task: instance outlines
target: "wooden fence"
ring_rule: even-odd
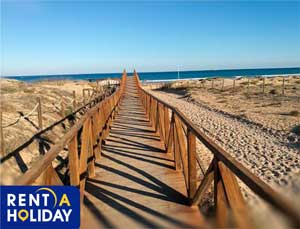
[[[265,77],[261,76],[253,77],[231,78],[222,78],[214,77],[216,78],[196,79],[192,79],[188,80],[182,79],[178,81],[162,82],[156,82],[152,83],[147,81],[142,84],[147,88],[153,89],[170,88],[186,88],[184,87],[203,89],[221,93],[223,92],[227,92],[232,95],[242,93],[249,97],[252,95],[258,95],[265,96],[269,94],[273,97],[278,96],[286,96],[293,95],[294,92],[286,93],[291,86],[295,88],[300,86],[300,81],[296,80],[294,82],[296,83],[288,85],[287,82],[290,80],[288,76],[284,75],[285,76],[275,76]],[[278,80],[277,85],[272,85],[273,80]],[[290,75],[295,78],[298,77],[300,80],[300,75]],[[224,83],[226,80],[231,82]],[[297,93],[294,94],[297,95]]]
[[[109,94],[113,92],[110,90],[106,91],[100,90],[98,85],[96,90],[92,88],[85,88],[81,91],[83,91],[83,97],[80,102],[76,97],[76,93],[74,90],[72,94],[73,99],[68,103],[66,102],[65,97],[62,96],[59,101],[52,104],[54,106],[54,110],[44,110],[43,107],[42,100],[39,96],[37,99],[37,102],[32,110],[26,114],[22,114],[15,120],[8,124],[3,125],[3,113],[0,109],[0,156],[5,156],[11,152],[7,152],[5,145],[4,129],[14,126],[19,123],[21,119],[25,120],[32,116],[36,115],[38,120],[37,121],[37,134],[42,131],[44,127],[43,120],[43,114],[56,113],[60,115],[62,119],[55,123],[52,127],[63,122],[63,121],[72,116],[74,117],[76,114],[85,109],[90,107],[101,100]],[[91,91],[93,93],[88,93],[88,97],[85,96],[85,90]],[[70,110],[66,114],[66,108]],[[115,80],[115,82],[120,82],[116,80]],[[27,140],[26,142],[22,144],[26,144]],[[116,83],[114,85],[118,85]]]
[[[204,194],[213,182],[214,186],[214,203],[216,208],[217,222],[217,227],[224,227],[229,226],[229,214],[232,214],[238,227],[245,228],[251,228],[251,222],[248,211],[237,181],[236,176],[242,181],[255,193],[260,197],[275,207],[290,219],[292,224],[296,226],[300,226],[300,215],[294,205],[286,200],[269,186],[251,172],[197,128],[181,111],[145,91],[141,86],[138,74],[134,71],[134,77],[138,87],[138,92],[151,124],[164,142],[165,146],[166,152],[174,154],[174,163],[177,170],[182,170],[185,178],[187,191],[189,196],[191,205],[198,205]],[[196,150],[196,138],[213,153],[213,158],[201,182],[198,185],[197,170],[197,166],[201,166],[197,157]]]
[[[14,182],[17,185],[25,185],[36,184],[37,180],[41,180],[40,185],[63,185],[52,165],[53,161],[57,156],[67,145],[68,151],[70,183],[71,185],[80,187],[81,200],[83,200],[83,196],[86,176],[91,177],[95,176],[95,159],[99,160],[102,142],[105,140],[109,133],[112,122],[116,114],[120,100],[124,90],[125,82],[127,75],[124,69],[120,85],[117,91],[99,103],[95,104],[91,109],[86,112],[79,121],[75,123],[62,139],[53,146],[45,155],[41,160],[33,164],[31,168]]]

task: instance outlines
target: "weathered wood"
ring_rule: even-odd
[[[81,137],[82,141],[81,142],[81,148],[79,164],[80,183],[80,192],[81,202],[83,201],[83,197],[84,193],[86,176],[85,176],[82,178],[81,179],[82,174],[86,173],[87,169],[87,162],[89,154],[89,137],[90,123],[90,119],[89,119],[87,120],[86,120],[83,126],[83,129]]]
[[[188,152],[188,190],[189,198],[192,198],[194,195],[196,191],[196,182],[197,177],[196,164],[196,143],[195,136],[192,132],[188,130],[187,140]]]
[[[158,124],[160,137],[161,141],[163,141],[165,144],[165,140],[164,136],[165,134],[164,123],[164,116],[162,106],[162,104],[158,104],[157,115],[158,113]]]
[[[70,180],[70,184],[74,186],[78,186],[80,181],[79,178],[80,174],[79,173],[79,163],[78,152],[78,148],[77,135],[74,135],[68,146],[69,155],[69,166]]]
[[[73,94],[73,108],[75,111],[77,106],[76,99],[76,92],[74,89]]]
[[[44,170],[43,177],[43,184],[41,185],[51,185],[51,186],[55,185],[59,185],[59,186],[63,185],[63,184],[54,168],[53,167],[51,163],[45,171]]]
[[[95,159],[93,147],[93,134],[92,129],[93,131],[93,126],[92,117],[89,121],[89,125],[88,134],[86,141],[88,142],[88,177],[91,178],[95,176]]]
[[[45,171],[44,170],[43,177],[43,185],[50,185],[52,184],[51,180],[52,182],[52,172],[51,168],[53,168],[51,163]]]
[[[100,148],[98,143],[99,135],[98,137],[100,130],[101,132],[100,125],[100,118],[99,111],[97,111],[93,117],[92,121],[93,125],[92,132],[92,143],[94,152],[95,160],[100,160]]]
[[[235,177],[232,173],[222,162],[218,162],[218,165],[220,172],[224,185],[226,191],[226,195],[228,199],[228,201],[231,207],[235,220],[237,224],[240,228],[253,228],[251,225],[251,221],[249,217],[248,211],[241,192],[239,186]]]
[[[217,228],[228,228],[229,226],[229,216],[228,203],[224,188],[224,186],[221,179],[220,178],[217,182],[217,188],[216,186],[217,192],[216,216]]]
[[[179,119],[176,114],[174,116],[176,133],[177,135],[178,145],[181,159],[183,167],[183,170],[185,178],[187,188],[188,190],[188,164],[187,147],[185,141],[185,137],[183,132],[183,128],[181,124]]]
[[[173,142],[174,158],[175,168],[176,170],[180,170],[182,169],[181,165],[181,161],[179,145],[178,137],[176,127],[175,129],[174,123],[173,128]]]
[[[168,139],[170,127],[169,111],[169,109],[165,106],[163,104],[164,114],[164,126],[165,124],[164,130],[165,128],[165,132],[166,146],[168,143]]]

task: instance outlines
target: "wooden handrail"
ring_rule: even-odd
[[[83,196],[83,190],[84,186],[81,181],[85,179],[81,179],[82,174],[87,170],[88,176],[93,176],[94,168],[94,158],[100,157],[95,153],[100,154],[100,151],[95,150],[103,144],[99,140],[99,144],[94,147],[98,140],[106,138],[110,129],[111,121],[117,111],[117,108],[124,91],[127,74],[125,70],[124,70],[119,88],[111,95],[95,105],[83,115],[79,121],[74,124],[68,132],[64,135],[62,139],[55,144],[45,155],[42,159],[38,161],[24,174],[15,180],[14,184],[19,185],[29,185],[33,183],[44,173],[44,177],[49,177],[48,171],[53,172],[52,162],[64,148],[67,144],[70,156],[69,163],[71,182],[72,185],[80,185],[81,193]],[[78,146],[77,138],[79,134],[81,134],[81,149],[80,156],[79,159],[77,150]],[[43,179],[42,184],[49,185],[56,185],[55,183],[51,183],[53,179]],[[88,159],[93,158],[92,164]],[[80,129],[84,130],[80,133]]]
[[[288,217],[295,226],[300,226],[300,216],[299,211],[294,205],[251,172],[221,147],[212,140],[198,128],[178,109],[146,91],[141,86],[138,74],[134,70],[134,76],[138,88],[138,92],[147,115],[155,131],[160,132],[165,132],[160,128],[167,119],[170,123],[169,131],[163,135],[168,136],[164,139],[167,153],[174,151],[175,165],[175,169],[180,169],[182,163],[185,176],[187,175],[187,190],[192,203],[198,204],[203,192],[208,188],[210,183],[214,180],[215,202],[218,208],[218,201],[224,200],[223,193],[228,206],[232,208],[236,206],[230,206],[230,198],[232,195],[242,197],[239,188],[229,188],[228,182],[234,182],[230,185],[237,185],[235,176],[239,177],[251,190],[263,199],[278,209],[282,213]],[[195,190],[196,181],[195,176],[195,165],[196,157],[190,154],[196,154],[194,137],[200,140],[213,154],[214,158],[204,177],[197,190]],[[243,210],[241,214],[234,214],[236,217],[244,217],[244,221],[251,222]],[[181,133],[182,129],[182,125],[186,126],[188,135],[186,140]],[[225,214],[226,208],[222,208],[223,204],[219,203],[222,210],[218,209],[216,214]],[[244,228],[245,224],[238,218],[234,221],[240,226]],[[244,209],[244,204],[239,197],[238,202],[239,207]],[[224,173],[231,177],[224,182]],[[169,112],[173,113],[170,121],[169,119]],[[182,147],[187,142],[187,148]],[[213,180],[211,171],[213,172],[214,179]],[[181,153],[180,157],[176,154]],[[160,111],[157,107],[161,107]],[[221,179],[221,183],[217,182]],[[222,188],[218,191],[218,187]]]

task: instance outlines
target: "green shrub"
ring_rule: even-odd
[[[296,133],[295,134],[300,136],[300,125],[295,125],[297,126],[294,126],[291,130],[292,133]]]
[[[69,107],[66,107],[64,115],[67,116],[73,113],[74,111],[73,112],[73,107],[71,106],[67,106]]]
[[[297,110],[292,110],[294,111],[290,111],[289,114],[291,116],[299,116],[300,114],[300,112]]]

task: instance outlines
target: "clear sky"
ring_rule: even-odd
[[[1,39],[2,75],[45,74],[68,73],[121,72],[125,67],[129,70],[135,68],[139,71],[152,71],[177,70],[178,64],[182,70],[193,70],[240,68],[285,67],[300,66],[300,1],[289,2],[269,1],[264,2],[256,1],[251,2],[241,1],[198,1],[188,2],[184,1],[120,2],[88,1],[13,1],[1,0]]]

